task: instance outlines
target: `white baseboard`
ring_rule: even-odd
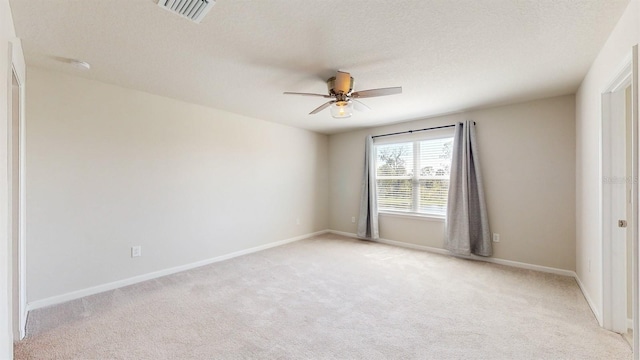
[[[495,258],[489,258],[473,255],[469,257],[463,257],[473,260],[483,261],[503,265],[519,268],[550,273],[571,277],[575,279],[583,295],[600,326],[602,326],[603,322],[600,313],[585,288],[580,279],[574,271],[514,261]],[[445,249],[425,246],[385,239],[380,239],[375,242],[377,242],[402,247],[426,251],[434,253],[453,256],[450,252]],[[352,233],[344,232],[333,230],[327,232],[353,238],[358,238],[356,234]],[[628,319],[629,329],[633,329],[633,321]]]
[[[54,305],[92,295],[130,285],[188,270],[217,262],[283,245],[327,233],[331,233],[357,239],[357,234],[332,230],[324,230],[291,238],[274,242],[200,261],[125,279],[39,300],[27,303],[26,312],[36,309]],[[483,261],[520,268],[556,274],[575,278],[586,300],[598,322],[602,327],[602,320],[601,316],[576,273],[572,271],[502,259],[473,256],[468,259]],[[397,246],[447,255],[451,255],[449,251],[444,249],[384,239],[380,239],[376,242]],[[628,325],[630,329],[634,326],[630,319]]]
[[[116,281],[47,298],[27,303],[27,312],[36,309],[54,305],[92,295],[111,290],[180,272],[241,256],[294,242],[327,233],[329,230],[320,231],[291,238],[282,240],[235,252],[200,261],[157,271]]]
[[[463,257],[469,259],[499,264],[519,268],[550,273],[571,277],[575,279],[582,293],[599,325],[603,327],[603,322],[601,314],[590,296],[576,272],[568,270],[520,262],[495,258],[489,258],[472,255],[469,257]],[[414,249],[427,251],[435,253],[449,255],[453,256],[450,252],[444,249],[425,246],[384,239],[379,239],[377,242]],[[329,232],[351,237],[357,237],[356,234],[347,233],[330,230]],[[633,319],[628,319],[627,323],[628,329],[633,329]]]
[[[580,279],[577,274],[574,275],[575,279],[580,289],[590,308],[596,319],[601,327],[603,326],[603,320],[601,315],[598,309],[586,290],[586,289],[584,285]]]
[[[576,275],[574,271],[526,263],[496,258],[472,255],[468,257],[458,256],[459,257],[474,260],[483,261],[503,265],[519,268],[555,274],[564,276],[575,277]],[[441,254],[455,256],[447,250],[442,248],[438,248],[408,243],[381,238],[375,241],[377,242],[402,247],[425,251]],[[354,238],[358,238],[356,234],[332,230],[329,230],[330,233]]]
[[[20,340],[24,339],[26,335],[26,325],[28,313],[28,305],[24,305],[23,313],[20,319],[20,326],[19,330],[20,334]]]

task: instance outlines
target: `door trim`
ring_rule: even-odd
[[[19,275],[18,282],[19,292],[18,296],[19,326],[19,336],[22,340],[26,334],[27,306],[26,289],[26,175],[26,117],[25,113],[26,93],[26,65],[24,59],[23,51],[20,39],[16,38],[10,40],[11,54],[10,78],[14,74],[18,83],[20,100],[19,119],[19,134],[20,138],[19,159],[19,207],[20,211],[19,216],[18,233]]]
[[[637,44],[632,47],[632,88],[631,105],[632,111],[631,122],[632,142],[631,140],[632,174],[632,196],[631,217],[633,221],[631,225],[632,250],[632,295],[633,337],[633,360],[640,360],[640,323],[639,294],[640,288],[639,271],[640,269],[639,264],[640,254],[639,250],[638,231],[639,227],[638,206],[639,199],[638,180],[640,166],[639,157],[639,150],[638,105],[640,101],[638,90],[639,71],[638,46]]]
[[[615,187],[625,185],[629,180],[626,175],[621,177],[611,173],[612,163],[611,158],[622,150],[613,150],[614,145],[619,144],[619,139],[613,139],[613,126],[620,126],[619,120],[624,122],[624,113],[613,114],[620,108],[611,105],[615,102],[624,104],[624,91],[632,82],[633,71],[632,66],[632,59],[628,58],[621,69],[615,76],[601,96],[602,111],[601,116],[601,175],[601,195],[600,199],[601,219],[602,257],[602,327],[620,333],[627,332],[627,275],[626,256],[620,261],[620,254],[623,244],[611,240],[616,236],[618,217],[614,214],[613,204]],[[624,246],[624,255],[628,251],[625,237]],[[629,218],[632,227],[636,222],[633,218]],[[607,180],[608,176],[614,176]]]

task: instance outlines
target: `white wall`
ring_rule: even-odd
[[[27,94],[28,101],[27,152],[28,301],[32,302],[107,283],[202,260],[326,229],[328,225],[328,136],[216,110],[64,74],[29,67]],[[130,252],[131,245],[141,245],[143,257],[131,259]]]
[[[358,215],[361,178],[364,161],[364,136],[450,124],[468,119],[476,121],[480,156],[485,186],[491,231],[501,234],[501,242],[494,245],[494,257],[503,259],[568,270],[575,270],[575,104],[573,95],[569,95],[518,104],[484,109],[446,116],[334,135],[330,135],[330,229],[352,233],[356,233],[356,224],[351,222],[351,217]],[[444,221],[393,217],[380,215],[380,234],[382,238],[425,246],[443,248]]]
[[[602,304],[602,238],[600,202],[602,184],[600,170],[600,143],[602,134],[601,119],[601,95],[631,55],[631,49],[638,41],[638,0],[632,0],[594,62],[576,94],[576,272],[583,286],[584,291],[598,313],[596,314],[601,322]]]

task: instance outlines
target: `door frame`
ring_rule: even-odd
[[[625,146],[619,147],[619,139],[613,137],[612,133],[615,126],[625,126],[624,112],[620,112],[612,103],[620,103],[620,96],[624,102],[624,90],[633,83],[632,59],[628,58],[621,69],[615,76],[601,96],[602,104],[601,125],[602,129],[601,144],[601,223],[602,251],[602,302],[603,306],[602,317],[602,326],[606,329],[621,333],[627,331],[627,279],[626,252],[631,250],[626,248],[626,236],[623,242],[611,241],[616,235],[618,217],[612,209],[612,201],[616,186],[623,186],[629,180],[626,175],[621,177],[613,175],[610,179],[612,164],[609,160],[615,157],[619,158],[622,150],[622,158],[626,157]],[[634,219],[624,217],[633,227]],[[625,249],[623,255],[621,253],[623,245]],[[633,231],[628,227],[626,231]],[[638,167],[632,164],[632,168]]]
[[[13,77],[15,77],[18,84],[19,98],[19,185],[19,213],[18,236],[18,249],[12,249],[12,254],[8,254],[13,261],[14,256],[13,252],[18,251],[18,292],[17,297],[11,292],[12,302],[17,298],[18,302],[18,324],[12,324],[12,332],[19,337],[16,341],[24,338],[26,334],[27,306],[26,287],[26,166],[26,118],[25,114],[26,92],[26,67],[21,42],[17,37],[9,41],[11,60],[11,64],[9,70],[9,87],[8,91],[10,112],[11,117],[13,112],[11,99],[13,92]],[[8,214],[12,213],[11,191],[13,186],[11,176],[8,180],[9,189]],[[7,127],[8,134],[12,134],[12,118],[8,118]],[[11,161],[12,151],[8,146],[8,161]],[[11,235],[11,222],[9,222],[8,236]],[[15,334],[16,326],[18,327],[18,334]],[[13,274],[10,279],[13,284]],[[10,243],[13,238],[9,237]],[[8,141],[9,146],[12,142]]]
[[[631,140],[632,188],[631,200],[632,198],[631,215],[633,220],[631,228],[632,247],[632,298],[633,346],[633,360],[640,360],[640,271],[640,257],[639,234],[640,221],[639,212],[639,204],[640,199],[639,194],[638,178],[640,170],[639,145],[640,145],[639,136],[639,111],[638,106],[640,102],[639,89],[639,78],[640,66],[639,61],[638,46],[637,44],[632,47],[632,83],[631,106],[632,110],[631,123]]]

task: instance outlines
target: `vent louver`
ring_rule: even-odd
[[[167,10],[187,18],[197,23],[199,23],[213,6],[215,2],[214,0],[159,0],[157,5]]]

